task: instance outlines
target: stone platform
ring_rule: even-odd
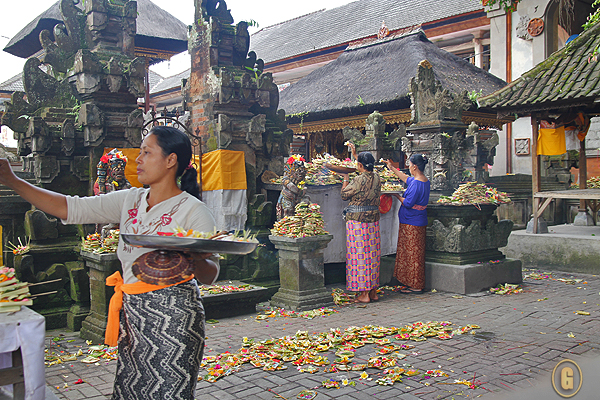
[[[449,292],[463,294],[471,294],[486,290],[499,284],[503,284],[507,283],[518,284],[522,283],[521,261],[512,259],[503,259],[495,261],[460,265],[431,262],[425,262],[425,281],[427,290],[435,289],[439,291]]]
[[[500,249],[507,257],[518,259],[522,261],[524,267],[549,269],[567,272],[575,272],[593,274],[600,274],[600,226],[574,226],[570,224],[548,226],[549,232],[544,234],[534,234],[528,233],[524,230],[513,231],[509,237],[507,245]]]
[[[248,314],[252,314],[256,312],[256,305],[261,302],[268,300],[269,289],[264,287],[252,285],[250,289],[245,291],[217,294],[207,294],[202,296],[202,301],[205,311],[205,315],[206,319],[216,319],[232,317]],[[222,281],[214,283],[217,285],[226,285],[239,286],[245,283],[237,281]]]

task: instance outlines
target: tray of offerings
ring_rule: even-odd
[[[356,168],[352,168],[338,165],[334,165],[329,163],[325,163],[324,166],[328,169],[337,173],[346,174],[356,172]]]
[[[230,235],[219,238],[210,239],[193,237],[182,237],[174,235],[151,235],[131,234],[121,233],[121,237],[125,243],[135,247],[151,248],[161,250],[168,250],[198,252],[207,253],[233,254],[242,255],[251,253],[259,244],[256,239],[244,239],[236,238]]]

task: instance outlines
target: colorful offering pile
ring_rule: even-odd
[[[22,305],[26,306],[34,304],[31,298],[30,300],[29,285],[27,282],[20,282],[16,277],[14,268],[0,267],[0,312],[13,312],[20,311]]]
[[[600,177],[591,177],[587,179],[586,184],[586,188],[589,189],[600,189]],[[570,188],[574,189],[578,189],[580,184],[576,183],[572,183],[570,187]]]
[[[230,293],[241,292],[250,290],[254,288],[254,286],[249,284],[243,284],[241,285],[199,285],[200,293],[201,296],[209,295]]]
[[[166,236],[187,237],[205,239],[229,241],[249,242],[258,243],[256,236],[251,230],[236,231],[232,233],[226,231],[216,232],[218,231],[208,232],[202,232],[191,229],[187,230],[178,227],[172,232],[156,232],[160,236]]]
[[[329,164],[342,167],[352,168],[356,168],[356,162],[349,159],[341,160],[328,154],[318,155],[309,162],[305,162],[306,172],[305,183],[308,185],[324,185],[341,184],[343,180],[342,176],[337,173],[326,168],[324,164]],[[394,182],[400,186],[402,185],[397,182],[398,178],[384,165],[376,165],[375,170],[380,175],[382,183],[389,182]],[[281,184],[284,177],[279,177],[269,181],[274,184]],[[351,179],[358,175],[355,173],[349,173]],[[390,188],[389,190],[402,190],[404,189]]]
[[[89,234],[86,238],[82,238],[81,250],[97,254],[111,253],[115,253],[117,251],[119,239],[120,231],[119,229],[113,229],[115,230],[110,230],[109,234],[102,243],[101,234],[97,233]]]
[[[214,383],[220,378],[237,372],[244,364],[249,363],[255,367],[268,371],[288,369],[287,362],[298,368],[300,372],[312,373],[319,372],[319,367],[325,367],[324,372],[337,373],[341,371],[363,371],[369,368],[384,370],[392,382],[399,380],[400,375],[410,376],[419,375],[419,370],[397,367],[397,362],[407,356],[398,352],[415,347],[406,343],[392,343],[392,340],[399,341],[413,340],[420,341],[433,337],[440,339],[446,339],[480,328],[476,325],[469,325],[456,329],[452,329],[452,323],[432,321],[427,323],[419,322],[400,328],[369,325],[361,327],[353,326],[343,330],[338,328],[311,335],[306,331],[298,331],[295,335],[278,338],[271,338],[259,341],[245,337],[241,348],[235,353],[227,352],[214,356],[205,356],[200,366],[206,370],[206,374],[198,379]],[[376,346],[376,354],[368,359],[367,363],[352,363],[356,349],[371,344]],[[331,364],[324,352],[333,351],[336,357]],[[444,376],[442,372],[432,371],[429,376]],[[364,371],[362,375],[369,376]]]
[[[272,235],[277,236],[285,236],[295,238],[329,234],[324,229],[324,222],[319,205],[315,203],[309,204],[301,202],[295,206],[295,215],[286,217],[276,222],[271,230]]]
[[[483,184],[479,184],[475,182],[468,182],[461,185],[455,190],[451,196],[440,196],[438,203],[457,205],[462,205],[471,204],[475,205],[484,204],[496,204],[509,203],[512,201],[505,192],[498,191],[494,188],[490,188]]]

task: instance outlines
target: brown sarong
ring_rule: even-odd
[[[425,287],[425,250],[426,226],[416,226],[404,224],[399,224],[399,230],[397,252],[395,266],[394,275],[399,282],[414,289],[423,290]]]

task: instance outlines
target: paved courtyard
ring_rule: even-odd
[[[424,341],[396,341],[390,336],[392,343],[415,345],[412,349],[400,351],[407,356],[396,364],[406,369],[419,369],[419,374],[390,385],[380,385],[376,381],[383,377],[383,369],[367,368],[368,378],[361,378],[360,371],[326,373],[323,366],[315,373],[298,372],[297,367],[288,362],[286,370],[268,371],[245,364],[238,371],[215,382],[198,381],[195,399],[296,399],[301,390],[315,390],[317,399],[341,398],[349,399],[453,399],[503,396],[512,397],[530,388],[552,391],[549,375],[559,361],[566,359],[580,360],[597,359],[600,354],[600,276],[555,272],[543,279],[525,279],[522,293],[505,295],[487,294],[461,296],[450,293],[430,292],[418,295],[386,291],[378,302],[365,305],[334,306],[336,313],[311,319],[284,317],[256,320],[258,313],[214,321],[207,325],[207,346],[204,356],[215,356],[226,351],[235,352],[242,346],[243,337],[261,340],[293,335],[298,331],[307,331],[311,334],[338,328],[371,325],[400,327],[420,321],[450,321],[456,329],[473,323],[481,327],[445,341],[430,337]],[[116,361],[102,361],[90,364],[82,363],[85,353],[74,361],[53,365],[46,369],[47,386],[60,399],[110,399]],[[49,331],[45,342],[49,351],[74,353],[81,349],[85,352],[90,347],[73,332]],[[366,364],[379,348],[375,343],[357,349],[353,362]],[[338,381],[340,389],[323,388],[322,381],[332,379]],[[428,378],[422,375],[429,370],[439,370],[448,375]],[[326,354],[330,362],[337,357],[329,350]],[[583,370],[583,376],[590,376],[591,371]]]

